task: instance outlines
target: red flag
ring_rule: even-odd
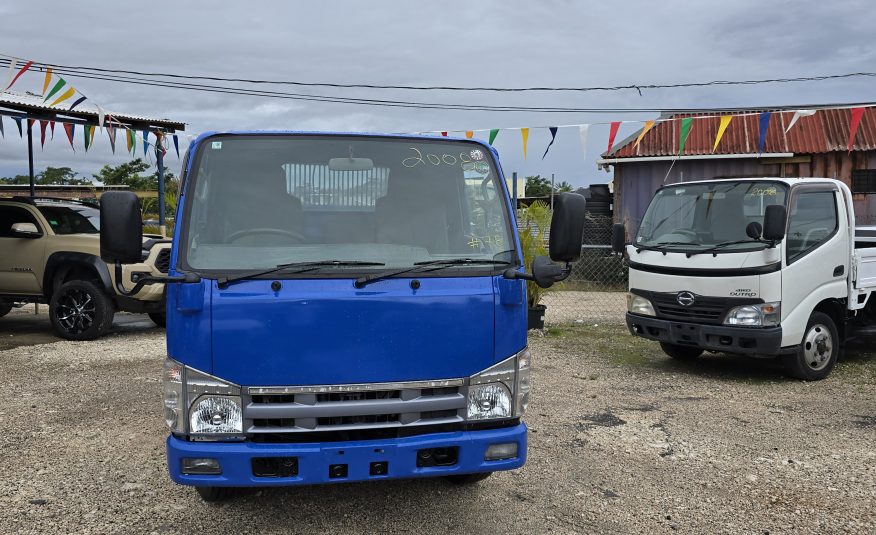
[[[448,132],[444,131],[442,131],[441,134],[443,137],[447,137],[448,136]]]
[[[75,148],[73,144],[74,132],[74,125],[69,123],[64,123],[63,125],[67,135],[69,142],[75,153]]]
[[[46,120],[40,120],[40,133],[41,147],[44,147],[46,132],[46,128],[48,125],[48,121]]]
[[[851,113],[850,127],[850,131],[848,143],[848,151],[851,152],[856,133],[863,116],[864,111],[864,107],[859,107],[855,108],[852,108]]]
[[[607,153],[610,153],[621,123],[620,121],[611,122],[608,143]]]
[[[55,124],[55,121],[50,121],[50,123],[51,139],[53,140]]]
[[[5,91],[12,87],[13,84],[30,68],[33,63],[32,61],[27,61],[24,65],[19,71],[12,79],[4,91]]]

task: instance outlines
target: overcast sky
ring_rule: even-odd
[[[3,24],[0,53],[60,64],[231,77],[350,83],[477,86],[587,86],[806,76],[876,70],[872,1],[801,2],[750,0],[687,2],[632,0],[621,2],[523,1],[359,2],[204,2],[32,1],[4,2],[0,9]],[[184,121],[189,133],[229,129],[295,129],[406,132],[567,124],[650,118],[657,114],[508,113],[384,108],[271,99],[139,86],[68,76],[68,81],[105,109]],[[874,100],[874,78],[744,87],[720,87],[623,92],[498,94],[427,91],[303,89],[299,92],[377,98],[494,105],[663,108],[778,105]],[[576,129],[561,129],[547,159],[540,159],[550,137],[546,129],[531,130],[528,158],[523,159],[519,132],[500,132],[495,144],[507,173],[551,175],[578,185],[607,182],[611,176],[596,169],[595,158],[606,149],[608,126],[593,126],[586,156],[581,152]],[[125,162],[124,149],[113,155],[105,136],[85,155],[78,135],[75,155],[60,130],[42,151],[36,146],[36,167],[69,166],[87,176],[104,164]],[[26,146],[7,117],[4,139],[0,139],[0,177],[27,172]],[[41,92],[42,74],[26,74],[12,90]],[[635,125],[623,125],[618,140],[635,131]],[[176,172],[179,165],[173,155],[169,165]]]

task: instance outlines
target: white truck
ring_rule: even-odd
[[[789,375],[804,380],[819,380],[830,374],[848,338],[876,323],[876,306],[869,297],[876,286],[876,228],[856,227],[851,192],[841,181],[823,178],[745,178],[679,183],[663,187],[655,193],[631,244],[625,244],[624,225],[615,225],[612,244],[617,252],[625,250],[629,260],[629,292],[626,322],[631,334],[659,342],[664,352],[672,358],[687,360],[699,357],[704,351],[744,354],[754,357],[780,357]]]

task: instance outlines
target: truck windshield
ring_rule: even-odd
[[[722,245],[716,252],[731,252],[748,251],[762,248],[766,245],[750,239],[746,233],[746,226],[753,221],[763,224],[765,206],[785,203],[787,187],[781,183],[764,181],[721,181],[715,182],[673,186],[661,189],[656,193],[644,215],[635,244],[640,247],[694,252]]]
[[[338,261],[319,270],[367,270],[414,266],[416,262],[462,257],[514,262],[517,258],[510,232],[510,221],[497,168],[489,150],[474,142],[354,136],[241,135],[211,137],[201,144],[186,189],[188,207],[181,236],[184,266],[197,270],[221,271],[269,268],[285,263]],[[484,264],[462,264],[453,270],[486,269]],[[355,262],[381,263],[380,267],[363,268]]]

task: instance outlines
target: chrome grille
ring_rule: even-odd
[[[374,428],[402,427],[463,422],[466,403],[462,380],[399,383],[294,387],[249,387],[244,396],[244,428],[247,433],[287,433],[325,431],[341,431]]]

